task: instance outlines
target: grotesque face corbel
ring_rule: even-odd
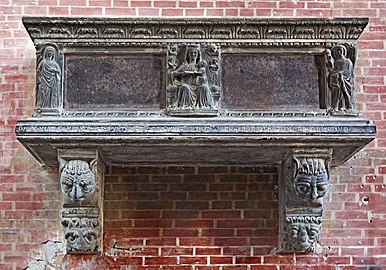
[[[98,246],[99,240],[98,241],[99,233],[99,223],[98,219],[94,218],[64,218],[62,221],[62,225],[64,226],[65,234],[65,238],[67,242],[67,252],[94,252],[98,250]]]
[[[287,251],[306,252],[311,252],[314,250],[316,241],[318,240],[322,222],[322,217],[306,216],[291,216],[286,218],[285,231],[286,235],[286,239],[285,243]]]
[[[65,197],[65,202],[68,201],[72,202],[79,203],[83,201],[88,201],[92,197],[96,190],[96,182],[94,174],[91,168],[95,161],[89,163],[85,161],[81,160],[73,160],[67,161],[63,159],[60,159],[60,178],[61,188],[63,193]]]
[[[325,195],[327,191],[328,187],[328,164],[326,164],[326,160],[319,158],[294,158],[294,175],[293,186],[296,194],[298,198],[305,202],[309,204],[315,204],[322,205],[322,199]]]

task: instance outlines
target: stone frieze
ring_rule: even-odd
[[[362,18],[316,19],[299,18],[293,19],[259,19],[251,18],[231,19],[211,18],[201,19],[185,18],[184,20],[176,19],[155,18],[149,19],[138,18],[134,19],[114,18],[52,18],[24,17],[23,22],[32,39],[38,38],[51,39],[75,39],[104,40],[108,39],[117,40],[127,40],[127,42],[136,44],[134,40],[144,39],[151,40],[169,39],[220,40],[271,40],[275,39],[288,40],[347,40],[357,39],[362,32],[367,23],[367,19]]]

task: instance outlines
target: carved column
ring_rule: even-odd
[[[62,202],[62,223],[65,235],[67,252],[72,253],[88,253],[99,252],[101,248],[102,201],[101,197],[103,193],[102,187],[104,172],[104,167],[97,153],[95,152],[81,152],[67,150],[69,151],[59,151],[58,155],[59,163],[60,183],[63,197]]]
[[[279,251],[284,252],[313,252],[319,237],[320,230],[322,225],[323,200],[328,188],[329,173],[332,154],[332,149],[293,149],[287,155],[283,162],[280,195],[280,233],[279,237],[280,245]]]

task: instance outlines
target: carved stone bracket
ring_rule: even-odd
[[[101,246],[100,241],[100,225],[101,223],[100,218],[99,209],[95,207],[96,208],[80,208],[64,209],[62,213],[62,220],[61,222],[64,228],[64,232],[67,245],[66,246],[67,252],[74,253],[85,253],[98,252]]]
[[[73,253],[82,253],[99,252],[101,245],[100,233],[101,215],[101,209],[102,204],[100,200],[103,174],[103,167],[101,161],[98,161],[98,157],[97,153],[89,152],[70,151],[59,151],[58,159],[59,161],[60,182],[63,195],[62,205],[63,205],[61,222],[64,228],[65,237],[67,244],[67,251]]]
[[[323,203],[323,199],[328,189],[328,183],[330,166],[332,155],[332,149],[292,149],[283,162],[283,171],[281,187],[280,206],[281,204],[280,215],[281,222],[280,229],[280,251],[285,252],[313,252],[318,239],[322,223]]]

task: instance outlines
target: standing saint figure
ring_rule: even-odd
[[[37,67],[37,85],[36,106],[39,108],[58,108],[61,71],[59,66],[57,62],[57,53],[56,49],[52,46],[45,46],[43,53],[43,57],[41,61]]]
[[[333,59],[333,65],[330,71],[328,79],[328,85],[330,89],[331,93],[331,106],[332,110],[337,111],[353,111],[354,103],[354,81],[353,64],[351,60],[347,57],[347,48],[343,45],[337,45],[332,48],[331,52]]]

